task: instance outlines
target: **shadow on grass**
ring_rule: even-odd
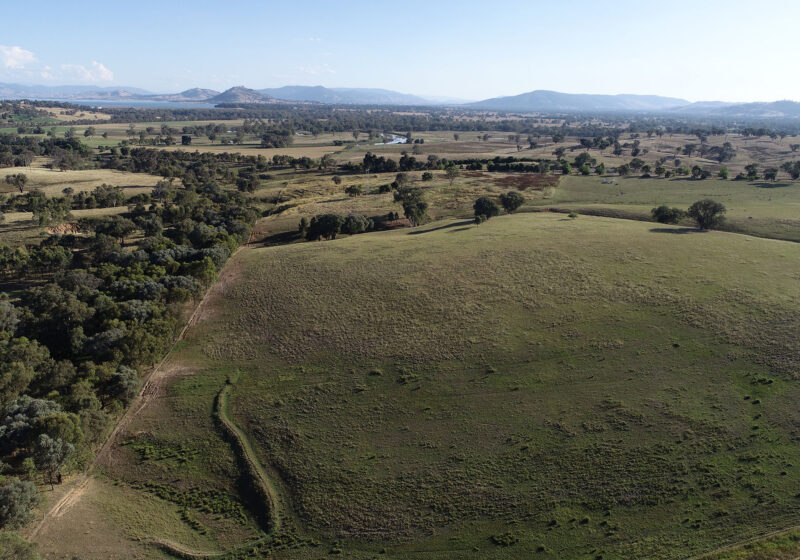
[[[455,227],[469,225],[474,222],[471,220],[464,220],[466,221],[455,222],[447,224],[442,225],[434,228],[423,230],[416,230],[408,232],[408,235],[417,235],[445,229],[453,228]]]
[[[677,227],[675,228],[651,228],[650,231],[656,233],[682,234],[697,233],[704,233],[708,230],[702,230],[697,228],[681,227]]]
[[[467,231],[471,229],[473,229],[469,226],[465,227],[463,227],[456,229],[450,230],[448,233],[458,232],[463,231]]]
[[[287,232],[281,232],[266,236],[258,240],[253,241],[251,245],[268,246],[272,246],[283,245],[303,239],[297,231],[289,231]]]
[[[792,183],[778,182],[768,182],[762,181],[760,182],[755,182],[751,184],[754,186],[760,188],[764,188],[768,189],[775,188],[779,188],[792,186]]]

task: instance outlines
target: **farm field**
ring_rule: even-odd
[[[794,441],[800,348],[797,341],[800,263],[797,244],[722,232],[690,233],[683,227],[587,216],[529,213],[496,218],[478,227],[465,220],[438,221],[419,228],[375,233],[326,242],[243,249],[229,262],[197,320],[168,361],[164,385],[119,439],[121,444],[103,465],[98,488],[118,489],[106,511],[110,543],[162,538],[191,549],[232,550],[233,534],[243,543],[258,537],[258,517],[246,506],[237,455],[215,425],[215,402],[226,383],[230,388],[230,414],[277,485],[283,522],[275,558],[321,558],[338,551],[347,557],[504,558],[685,558],[773,530],[797,525],[798,453]],[[35,538],[46,551],[86,520],[83,516],[62,515]],[[135,499],[154,504],[146,526],[128,519]],[[219,511],[211,516],[190,499],[201,488]],[[99,558],[64,543],[58,554]],[[143,548],[142,557],[160,557],[156,547]],[[178,529],[168,521],[180,513],[184,522]]]

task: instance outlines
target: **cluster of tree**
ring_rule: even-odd
[[[314,216],[309,222],[305,217],[301,218],[298,228],[300,234],[310,241],[316,241],[322,239],[335,239],[337,234],[341,233],[351,235],[362,233],[373,230],[375,226],[373,220],[362,215],[356,214],[343,215],[334,213],[327,213]]]
[[[651,210],[652,217],[660,223],[671,224],[677,224],[684,218],[688,217],[695,221],[699,229],[714,229],[720,226],[724,220],[724,216],[726,209],[724,205],[711,199],[704,199],[694,203],[685,211],[681,209],[664,205],[656,207]]]
[[[476,225],[478,225],[500,214],[500,208],[496,202],[490,196],[483,196],[475,200],[473,207]],[[515,191],[511,191],[500,195],[500,202],[504,210],[510,214],[516,211],[525,201],[524,197],[519,193]]]
[[[62,469],[85,464],[109,425],[138,391],[140,372],[159,360],[174,337],[184,302],[199,296],[238,245],[247,240],[259,212],[235,189],[224,189],[211,178],[200,182],[196,169],[208,163],[199,153],[194,159],[176,155],[182,187],[164,180],[152,192],[157,204],[138,203],[123,215],[88,218],[79,222],[86,235],[52,235],[35,247],[0,247],[0,272],[4,279],[26,284],[37,273],[41,281],[15,293],[14,299],[0,298],[0,466],[10,475],[0,487],[0,528],[11,528],[23,522],[36,497],[31,481],[39,474],[47,481],[58,481]],[[136,245],[125,249],[125,240],[136,233]],[[123,163],[135,167],[148,158]]]
[[[0,139],[0,167],[28,167],[36,156],[48,156],[53,158],[52,167],[64,170],[76,168],[85,164],[85,160],[90,154],[90,149],[75,138],[57,138],[53,137],[40,139],[30,136],[21,136],[14,134],[1,134]]]
[[[6,197],[0,194],[0,211],[23,211],[36,213],[49,206],[58,205],[70,209],[86,209],[119,207],[132,200],[136,203],[145,203],[149,201],[149,195],[143,193],[128,200],[121,188],[109,185],[104,183],[91,191],[82,191],[77,193],[70,187],[63,189],[61,197],[48,197],[40,191],[35,190],[16,196]],[[23,173],[5,177],[8,184],[12,181],[18,184],[20,176],[22,180],[21,185],[27,184],[27,179]],[[19,186],[20,193],[25,187]]]

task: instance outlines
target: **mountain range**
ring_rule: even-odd
[[[328,88],[321,86],[288,86],[255,90],[240,85],[221,92],[209,89],[195,88],[172,94],[157,94],[135,87],[59,86],[46,86],[0,83],[0,99],[40,99],[118,101],[188,102],[216,104],[287,103],[312,103],[354,105],[435,106],[462,107],[466,109],[505,112],[641,112],[715,116],[737,118],[800,118],[800,103],[789,101],[746,103],[735,103],[715,101],[703,101],[692,103],[684,99],[654,95],[619,94],[615,95],[587,94],[574,94],[545,90],[537,90],[513,96],[499,97],[473,102],[453,98],[427,97],[374,88]]]

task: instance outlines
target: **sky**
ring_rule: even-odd
[[[621,93],[654,94],[697,100],[749,101],[800,100],[800,72],[796,71],[800,52],[800,2],[793,0],[660,0],[558,0],[494,0],[316,1],[172,0],[124,2],[41,1],[33,2],[4,2],[0,50],[0,82],[51,85],[133,86],[156,92],[175,92],[194,87],[222,90],[241,84],[254,89],[287,85],[321,85],[329,87],[376,87],[417,94],[475,100],[545,89],[574,93]]]

